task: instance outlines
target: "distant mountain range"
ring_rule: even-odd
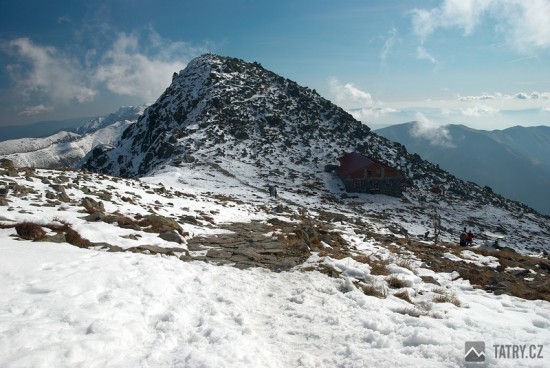
[[[21,138],[0,142],[0,157],[6,158],[12,161],[18,166],[53,168],[65,167],[74,168],[86,154],[99,145],[111,145],[116,143],[125,128],[130,124],[134,123],[146,106],[122,107],[117,111],[106,116],[89,119],[84,125],[80,124],[73,132],[64,131],[42,138]]]
[[[529,127],[518,126],[502,130],[487,131],[472,129],[462,125],[451,125],[440,127],[426,127],[416,121],[375,130],[380,135],[404,145],[408,152],[417,154],[464,180],[472,181],[481,186],[488,186],[497,193],[522,202],[545,214],[550,214],[550,127],[545,126]]]
[[[8,140],[12,140],[22,138],[36,138],[47,137],[62,131],[69,132],[74,132],[79,127],[93,118],[91,117],[81,117],[83,118],[78,118],[63,120],[56,120],[42,121],[27,125],[0,126],[0,142]]]

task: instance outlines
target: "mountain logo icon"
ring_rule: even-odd
[[[466,341],[465,344],[465,362],[485,362],[485,341]]]

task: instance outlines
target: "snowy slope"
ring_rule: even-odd
[[[50,136],[43,138],[24,138],[11,140],[0,142],[0,155],[3,156],[16,153],[24,153],[31,152],[43,149],[55,144],[59,144],[73,141],[81,137],[80,135],[75,133],[62,131]]]
[[[360,233],[361,227],[378,227],[379,236],[389,232],[388,227],[372,224],[355,225],[354,219],[333,222],[331,231],[338,233],[354,248],[353,257],[334,258],[316,250],[302,265],[285,272],[274,272],[256,266],[245,269],[202,262],[199,254],[191,249],[192,240],[200,236],[223,236],[222,227],[231,222],[264,223],[274,217],[291,224],[317,217],[313,209],[270,197],[231,178],[195,171],[194,176],[171,170],[137,181],[81,172],[21,169],[13,176],[0,175],[0,181],[16,183],[19,192],[9,192],[7,205],[0,208],[0,367],[142,366],[147,367],[369,367],[449,367],[464,366],[464,341],[486,341],[487,367],[545,366],[544,358],[506,359],[494,357],[492,344],[530,344],[550,346],[550,304],[546,301],[530,301],[503,294],[497,295],[474,287],[455,272],[434,272],[428,265],[409,254],[408,262],[400,262],[398,237],[391,244]],[[122,228],[115,223],[86,219],[81,200],[90,197],[103,203],[105,213],[137,218],[152,213],[177,219],[183,216],[196,216],[198,224],[179,222],[186,232],[180,253],[170,255],[105,251],[106,244],[130,250],[140,243],[169,248],[175,245],[146,230]],[[20,239],[12,225],[26,221],[44,225],[66,223],[95,244],[89,249],[81,249],[66,243],[36,242]],[[493,260],[474,249],[457,253],[455,264],[478,263],[480,270],[493,267]],[[361,256],[387,261],[388,276],[375,274],[374,264],[360,262]],[[361,290],[368,284],[384,293],[378,297]],[[288,207],[284,213],[274,214],[272,208],[280,203]],[[402,281],[401,288],[390,288],[392,276]],[[193,255],[190,260],[180,256],[186,249]],[[412,301],[403,300],[399,293],[406,293]],[[545,277],[542,269],[532,271]]]
[[[22,139],[0,142],[0,156],[11,160],[19,167],[75,167],[83,157],[98,145],[112,145],[116,143],[125,129],[131,124],[135,122],[145,107],[140,106],[136,107],[122,107],[116,112],[104,117],[95,118],[78,129],[77,133],[61,132],[47,138],[34,138]]]
[[[278,185],[285,199],[330,211],[336,208],[353,216],[367,216],[369,220],[395,224],[397,231],[418,235],[432,229],[432,217],[436,208],[442,214],[442,239],[455,242],[464,226],[470,228],[477,234],[488,232],[505,233],[508,246],[533,252],[550,251],[548,240],[550,233],[548,220],[523,204],[507,200],[472,183],[462,181],[416,155],[408,153],[403,146],[376,135],[350,115],[313,91],[264,69],[260,64],[208,54],[194,60],[174,78],[171,85],[122,136],[116,147],[107,149],[99,147],[93,151],[83,167],[95,171],[131,177],[149,175],[162,171],[176,171],[183,177],[195,175],[195,170],[207,170],[209,175],[238,178],[241,184],[263,191],[269,185]],[[342,185],[334,175],[323,172],[326,164],[338,164],[338,156],[351,151],[364,152],[406,172],[411,182],[402,200],[366,195],[351,196],[356,198],[342,199]],[[448,194],[444,197],[432,194],[433,186],[444,186]]]

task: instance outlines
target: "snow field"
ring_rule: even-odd
[[[473,288],[455,274],[435,273],[411,257],[411,269],[400,266],[396,256],[374,240],[355,234],[353,227],[344,222],[333,226],[351,246],[368,256],[387,261],[391,276],[372,275],[369,265],[347,258],[336,260],[312,255],[308,263],[322,262],[341,272],[341,278],[330,278],[318,272],[292,272],[274,273],[261,269],[242,270],[196,262],[184,263],[175,258],[129,253],[111,253],[79,249],[67,244],[37,243],[13,240],[14,229],[0,229],[0,367],[322,367],[393,367],[403,365],[417,367],[464,367],[464,341],[480,340],[487,342],[487,367],[545,366],[541,360],[498,360],[490,355],[492,344],[540,344],[550,347],[550,308],[548,302],[523,300],[505,295],[496,296]],[[84,184],[94,191],[110,191],[113,202],[103,200],[107,212],[117,212],[128,215],[147,214],[151,210],[168,217],[208,214],[215,222],[198,226],[182,223],[183,229],[195,235],[220,233],[215,223],[261,220],[274,216],[263,209],[280,203],[235,179],[211,178],[168,169],[155,177],[134,181],[89,175]],[[137,230],[141,237],[138,242],[120,237],[131,232],[113,225],[85,221],[79,204],[63,204],[57,207],[35,206],[51,188],[39,180],[25,181],[20,177],[14,179],[38,191],[24,199],[10,196],[12,211],[2,211],[1,216],[18,222],[26,220],[46,224],[57,219],[67,222],[84,237],[95,242],[105,242],[125,248],[141,244],[175,246],[152,234]],[[369,297],[359,290],[360,283],[371,283],[387,292],[386,298]],[[360,204],[371,211],[384,211],[390,200],[373,197]],[[495,260],[463,250],[462,258],[491,267]],[[170,197],[154,192],[159,183],[183,192],[186,196]],[[440,294],[454,295],[461,305],[432,302]],[[388,290],[388,277],[397,277],[403,282],[404,288]],[[303,203],[311,208],[324,208],[318,199],[304,196]],[[378,233],[391,233],[381,222],[367,224]],[[66,189],[77,202],[87,195],[76,189]],[[414,301],[414,305],[394,296],[403,290]],[[422,282],[420,276],[432,276],[441,286]],[[121,196],[135,197],[135,204],[122,201]],[[283,191],[281,201],[294,210]],[[58,175],[53,171],[36,171],[42,174]],[[73,180],[76,173],[62,173]]]
[[[444,286],[457,293],[463,305],[460,309],[449,303],[433,305],[438,318],[425,316],[413,317],[403,313],[408,303],[396,298],[379,299],[362,294],[345,279],[333,279],[316,272],[296,272],[274,273],[261,269],[240,270],[197,262],[185,264],[174,257],[151,256],[129,253],[109,253],[79,249],[69,245],[33,243],[8,239],[3,236],[0,265],[0,367],[123,367],[134,366],[151,367],[164,366],[187,367],[393,367],[397,365],[451,367],[463,365],[464,341],[477,340],[498,343],[525,343],[550,344],[550,310],[548,303],[527,301],[507,296],[494,296],[471,288],[467,282],[448,281]],[[488,366],[518,366],[516,362],[493,361],[488,361]],[[527,365],[542,366],[543,362],[521,361]]]

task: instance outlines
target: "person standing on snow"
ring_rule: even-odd
[[[466,246],[467,244],[467,235],[466,228],[464,228],[464,230],[460,235],[460,246]]]
[[[471,246],[473,242],[474,236],[472,232],[471,231],[471,230],[467,232],[467,241],[466,241],[468,246]]]

